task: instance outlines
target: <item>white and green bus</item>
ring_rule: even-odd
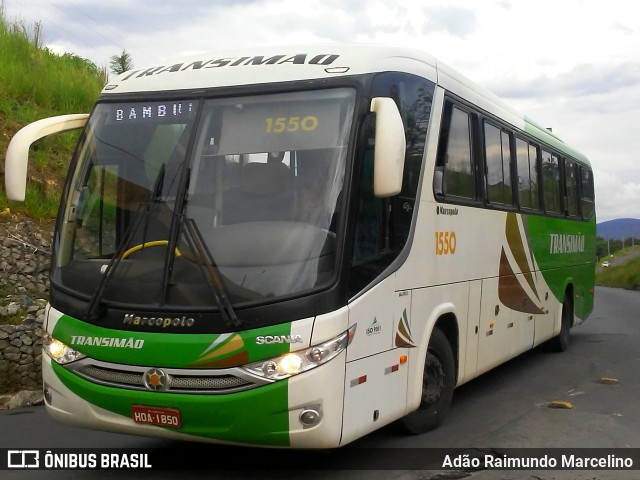
[[[47,412],[58,421],[83,427],[153,437],[265,447],[330,448],[344,446],[391,422],[416,435],[434,429],[444,420],[456,387],[543,343],[562,351],[570,344],[570,329],[586,319],[594,307],[595,203],[592,171],[587,157],[449,67],[420,51],[384,46],[320,45],[258,48],[204,55],[124,73],[106,85],[91,113],[48,118],[29,125],[15,135],[6,156],[6,188],[9,199],[24,199],[29,145],[44,135],[82,127],[61,200],[54,240],[43,364],[43,386]]]

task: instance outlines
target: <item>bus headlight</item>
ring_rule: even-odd
[[[351,328],[334,338],[328,341],[301,351],[291,352],[280,356],[246,365],[242,368],[255,375],[274,380],[281,380],[289,377],[312,369],[329,361],[343,351],[351,342],[355,334],[356,326],[355,324]]]
[[[87,357],[85,355],[59,341],[46,332],[43,338],[43,351],[56,362],[60,364],[66,364]]]

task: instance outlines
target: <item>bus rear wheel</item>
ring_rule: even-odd
[[[565,294],[564,300],[562,305],[561,320],[561,329],[559,334],[553,338],[549,340],[548,346],[551,351],[558,352],[563,352],[568,349],[570,341],[570,331],[573,318],[573,303],[571,294],[567,291]]]
[[[422,396],[420,405],[417,410],[400,419],[399,425],[403,431],[412,434],[421,434],[437,428],[443,421],[448,411],[452,398],[455,385],[455,360],[451,346],[445,334],[436,327],[432,333],[428,348],[423,375]]]

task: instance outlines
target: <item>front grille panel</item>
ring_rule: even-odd
[[[136,385],[144,388],[143,373],[135,373],[102,368],[92,365],[88,365],[78,370],[78,373],[80,373],[86,378],[98,380],[112,384]]]
[[[244,370],[237,368],[218,370],[163,369],[168,378],[168,387],[160,392],[167,393],[225,394],[250,389],[271,382],[257,377],[250,376]],[[68,365],[68,368],[87,380],[98,384],[127,389],[148,390],[145,385],[144,376],[150,367],[129,366],[96,361],[90,358],[86,358]]]
[[[170,381],[170,389],[185,389],[189,390],[193,389],[204,390],[224,390],[233,389],[244,386],[248,384],[244,379],[230,376],[224,377],[197,377],[173,376]]]

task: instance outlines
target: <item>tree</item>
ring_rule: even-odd
[[[132,69],[133,65],[131,55],[123,49],[121,55],[112,55],[109,66],[112,72],[118,75]]]

